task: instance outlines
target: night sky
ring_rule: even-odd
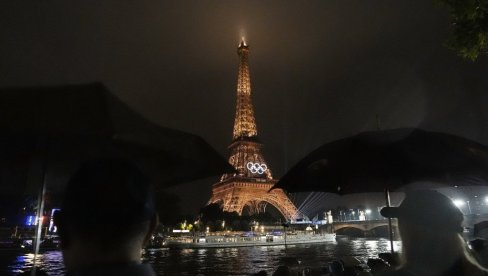
[[[488,59],[483,57],[475,62],[464,60],[443,46],[449,35],[449,24],[446,10],[426,0],[367,1],[179,1],[170,4],[165,1],[8,1],[0,1],[0,87],[19,86],[57,85],[101,81],[115,94],[134,109],[158,124],[199,134],[225,156],[232,137],[238,59],[236,51],[240,38],[244,36],[251,49],[250,60],[253,98],[260,139],[265,145],[264,154],[276,177],[280,176],[303,156],[323,143],[368,130],[408,127],[417,127],[456,134],[488,144]],[[212,184],[217,177],[170,189],[182,197],[184,212],[192,212],[206,203],[210,196]]]

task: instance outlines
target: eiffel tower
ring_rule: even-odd
[[[219,203],[226,212],[236,212],[241,216],[245,207],[248,207],[250,214],[263,213],[268,203],[272,205],[288,220],[295,220],[298,215],[298,211],[294,205],[283,191],[280,189],[269,190],[277,181],[273,179],[271,170],[265,161],[261,151],[263,145],[257,140],[257,129],[251,97],[251,86],[249,65],[248,61],[249,55],[249,46],[242,40],[238,47],[239,65],[237,87],[237,103],[235,119],[233,131],[233,140],[229,147],[229,162],[236,169],[236,173],[223,175],[218,183],[213,185],[212,196],[208,203]]]

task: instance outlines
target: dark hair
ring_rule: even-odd
[[[93,240],[103,244],[110,245],[133,236],[147,228],[148,222],[155,213],[153,189],[148,180],[136,166],[124,160],[116,159],[101,159],[87,162],[72,176],[65,191],[65,195],[58,218],[60,222],[61,235],[66,234],[73,235],[79,238]]]
[[[463,230],[462,226],[463,216],[462,212],[457,208],[449,198],[439,192],[431,190],[414,190],[406,193],[406,197],[398,207],[384,207],[380,212],[382,216],[390,218],[398,218],[403,222],[409,221],[412,224],[424,225],[429,228],[435,229],[442,232],[448,231],[461,233]]]

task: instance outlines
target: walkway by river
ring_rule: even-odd
[[[334,242],[329,242],[320,244],[296,245],[287,246],[286,251],[284,246],[228,248],[196,249],[171,249],[148,250],[144,255],[144,260],[152,264],[158,275],[249,275],[265,269],[270,275],[279,265],[283,264],[284,259],[295,258],[301,262],[299,266],[305,268],[312,268],[325,267],[331,261],[344,256],[356,256],[363,260],[377,257],[378,253],[389,252],[389,243],[388,239],[354,238],[340,237]],[[0,252],[0,275],[19,273],[29,268],[32,263],[32,254],[16,254],[12,252]],[[62,254],[58,251],[49,251],[42,255],[42,267],[51,275],[64,275],[64,268],[62,264]],[[394,242],[398,251],[401,247],[401,242]]]

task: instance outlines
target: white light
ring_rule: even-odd
[[[365,212],[367,214],[371,214],[371,210],[370,209],[366,209]]]
[[[187,230],[173,229],[173,233],[188,233],[191,231]]]
[[[455,200],[453,200],[454,205],[458,206],[456,207],[460,207],[466,204],[465,203],[463,200],[457,199]]]
[[[248,162],[246,165],[247,168],[250,172],[256,174],[254,173],[262,174],[267,171],[267,165],[263,163],[262,164],[258,163]]]

